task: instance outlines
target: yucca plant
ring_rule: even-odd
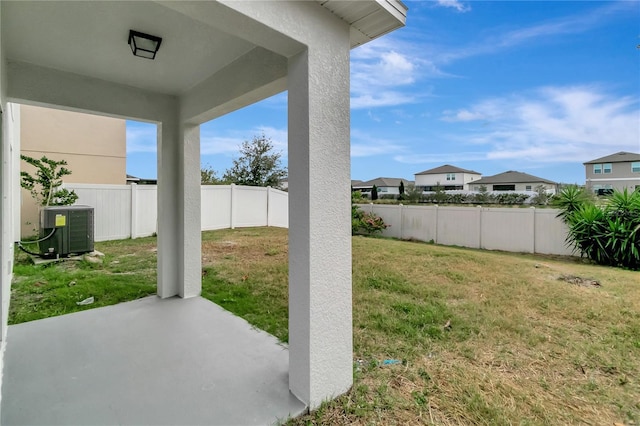
[[[640,191],[629,192],[626,188],[622,191],[616,191],[607,199],[606,208],[607,214],[616,217],[620,217],[624,220],[628,220],[636,223],[640,223]]]
[[[574,243],[576,248],[583,255],[601,264],[610,264],[610,258],[607,253],[603,237],[605,233],[605,218],[604,211],[598,207],[592,204],[585,204],[567,216],[569,225],[568,242]]]
[[[623,267],[636,270],[640,269],[640,192],[616,191],[608,198],[603,206],[596,205],[588,199],[587,195],[577,188],[569,187],[562,192],[555,204],[562,209],[559,215],[569,227],[567,242],[583,255],[600,264]]]
[[[553,205],[561,210],[557,217],[561,217],[563,221],[567,222],[568,216],[590,201],[590,198],[583,188],[581,188],[576,185],[570,185],[566,187],[558,194],[554,197]]]

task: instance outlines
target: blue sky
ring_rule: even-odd
[[[434,1],[405,1],[409,9],[406,27],[353,50],[351,58],[351,177],[366,180],[378,177],[398,177],[412,180],[415,173],[444,164],[476,170],[486,176],[509,170],[516,170],[564,183],[584,183],[584,162],[619,151],[640,152],[640,47],[640,1],[489,1],[438,0]],[[221,174],[230,166],[241,142],[263,133],[270,138],[287,163],[287,95],[283,93],[200,126],[202,164],[211,166]],[[156,178],[155,125],[127,122],[127,173],[146,178]]]

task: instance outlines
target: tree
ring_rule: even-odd
[[[401,179],[399,187],[399,191],[398,200],[402,201],[403,200],[404,200],[405,189],[403,181]]]
[[[418,202],[422,199],[423,195],[423,191],[422,188],[415,186],[415,184],[409,184],[407,188],[406,195],[406,200],[410,202]]]
[[[74,203],[78,197],[75,191],[60,188],[63,182],[62,177],[70,175],[71,171],[65,167],[67,164],[66,160],[54,161],[44,156],[40,159],[33,158],[22,154],[19,158],[36,168],[34,177],[29,172],[21,171],[21,187],[28,190],[39,206],[64,205],[70,205]]]
[[[544,185],[538,185],[535,189],[536,194],[532,199],[532,204],[540,205],[544,205],[548,204],[550,196],[549,196]]]
[[[378,199],[378,195],[377,186],[375,185],[373,185],[371,193],[371,201],[376,200]]]
[[[438,181],[434,191],[433,198],[436,202],[441,203],[445,202],[447,199],[447,195],[444,189],[445,188],[441,186],[439,181]]]
[[[217,185],[226,183],[218,177],[217,173],[209,164],[201,168],[201,185]]]
[[[475,201],[479,203],[487,203],[491,201],[491,195],[488,190],[486,185],[481,185],[479,188],[478,192],[475,196]]]
[[[287,170],[281,166],[281,153],[273,153],[273,145],[272,140],[264,135],[259,136],[255,136],[251,142],[244,141],[240,150],[241,156],[233,160],[233,164],[231,168],[227,170],[223,176],[223,180],[240,185],[257,186],[270,186],[276,188],[280,188],[280,183],[287,175]]]

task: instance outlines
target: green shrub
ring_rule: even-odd
[[[562,211],[558,214],[569,227],[567,242],[583,255],[601,265],[617,266],[635,270],[640,270],[640,192],[616,191],[607,199],[605,205],[597,205],[580,190],[569,187],[562,191],[555,203]]]
[[[360,234],[373,235],[380,233],[389,226],[385,224],[381,217],[373,213],[369,213],[362,211],[357,205],[352,205],[352,235]]]

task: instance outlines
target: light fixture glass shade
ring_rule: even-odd
[[[128,41],[133,54],[137,56],[149,59],[154,59],[162,41],[162,38],[132,30],[130,30]]]

